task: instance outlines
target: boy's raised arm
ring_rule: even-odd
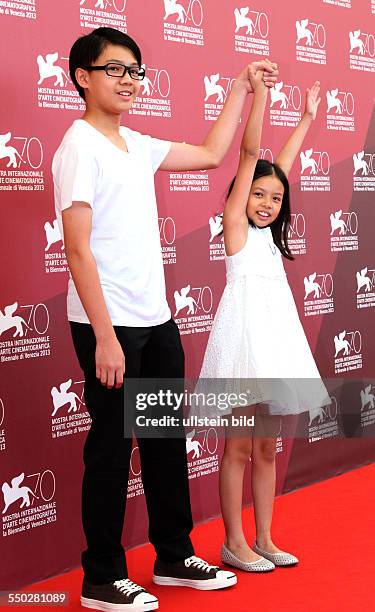
[[[230,94],[219,117],[212,127],[201,145],[195,145],[173,142],[169,152],[160,167],[161,170],[196,170],[214,168],[219,166],[229,149],[235,135],[247,94],[253,91],[249,78],[249,69],[256,71],[264,71],[264,82],[267,87],[272,87],[277,80],[277,65],[266,59],[258,62],[254,62],[243,70],[234,83]]]

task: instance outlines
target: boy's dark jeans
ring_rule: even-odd
[[[126,559],[121,542],[125,510],[130,459],[132,448],[131,429],[136,434],[140,454],[143,482],[149,518],[149,539],[154,546],[158,557],[165,562],[175,562],[195,554],[189,537],[192,527],[185,440],[183,436],[171,438],[146,437],[135,423],[136,411],[134,402],[125,404],[124,390],[127,378],[176,378],[183,389],[184,366],[184,356],[177,326],[172,319],[166,323],[153,327],[113,327],[125,354],[125,384],[118,390],[105,388],[96,377],[95,366],[95,352],[96,342],[92,327],[88,324],[70,322],[74,346],[85,377],[85,401],[92,420],[92,425],[87,437],[84,449],[84,462],[85,466],[82,495],[82,519],[87,542],[87,550],[83,552],[82,563],[85,575],[89,581],[97,584],[110,582],[127,577]]]

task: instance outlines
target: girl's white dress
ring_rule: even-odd
[[[273,242],[272,233],[269,227],[261,228],[249,226],[247,242],[241,251],[234,255],[225,257],[227,282],[215,316],[196,390],[203,393],[220,392],[239,394],[247,393],[247,405],[260,403],[267,404],[270,414],[296,414],[309,410],[315,413],[323,405],[331,403],[327,391],[321,379],[299,318],[292,293],[287,280],[280,251]],[[233,400],[230,407],[216,408],[216,414],[229,414],[237,404]],[[212,415],[212,409],[203,410],[201,405],[199,412]]]

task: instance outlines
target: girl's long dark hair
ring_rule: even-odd
[[[279,214],[275,220],[269,226],[271,230],[274,242],[284,257],[290,260],[294,259],[288,244],[288,235],[291,221],[290,200],[290,192],[288,179],[283,171],[278,165],[266,160],[259,160],[256,165],[253,178],[253,182],[262,177],[267,176],[272,176],[276,175],[283,185],[284,191],[281,207]],[[233,188],[236,176],[234,177],[228,189],[227,198],[228,198]],[[249,220],[250,225],[254,225],[252,221]]]

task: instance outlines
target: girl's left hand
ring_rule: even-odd
[[[307,89],[306,96],[305,113],[309,115],[313,120],[315,120],[317,113],[318,108],[322,98],[319,97],[320,87],[320,82],[316,81],[311,89]]]
[[[264,69],[256,66],[255,62],[248,66],[248,78],[253,92],[259,89],[265,89],[266,87],[264,80]]]

